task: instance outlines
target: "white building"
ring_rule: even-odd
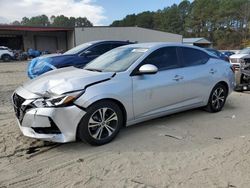
[[[182,35],[174,34],[156,30],[149,29],[138,27],[119,27],[97,26],[95,27],[79,27],[75,28],[75,45],[78,45],[87,42],[97,40],[122,40],[126,41],[128,40],[133,42],[137,41],[138,42],[177,42],[182,43]]]

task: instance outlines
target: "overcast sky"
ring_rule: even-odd
[[[95,25],[107,25],[111,24],[114,20],[121,19],[128,14],[138,13],[144,11],[154,11],[171,5],[175,3],[179,3],[183,0],[0,0],[0,23],[9,23],[18,20],[20,21],[24,16],[29,17],[35,16],[43,14],[49,16],[53,15],[57,16],[62,14],[69,17],[71,16],[76,17],[86,17]]]

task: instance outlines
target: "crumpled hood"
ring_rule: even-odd
[[[231,59],[237,59],[246,58],[250,58],[250,54],[233,54],[235,55],[231,55],[230,58]]]
[[[87,85],[102,81],[108,79],[109,79],[115,74],[111,72],[97,72],[89,71],[72,67],[68,67],[66,68],[58,69],[47,73],[23,84],[23,87],[27,90],[38,95],[44,95],[47,93],[52,93],[58,95],[68,92],[84,89]]]

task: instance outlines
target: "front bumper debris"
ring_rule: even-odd
[[[48,107],[38,108],[31,103],[36,99],[32,99],[23,95],[25,93],[27,94],[27,92],[19,92],[13,93],[12,99],[15,112],[18,122],[19,127],[21,131],[25,136],[42,140],[62,143],[66,142],[75,141],[76,139],[76,135],[77,127],[81,119],[85,114],[86,112],[74,105],[69,106],[65,107]]]

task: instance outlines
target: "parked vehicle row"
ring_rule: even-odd
[[[35,53],[38,57],[40,54],[40,52],[38,51],[34,51],[36,50],[29,49],[28,52],[24,52],[21,50],[12,50],[7,47],[3,46],[0,46],[0,60],[5,61],[3,62],[8,62],[14,60],[28,60],[26,59],[35,57]]]
[[[13,59],[14,59],[14,54],[12,50],[7,47],[3,46],[0,46],[0,60],[3,60],[1,61],[7,62]]]
[[[250,90],[250,47],[249,47],[242,50],[237,54],[230,56],[230,62],[236,71],[236,75],[235,73],[236,79],[236,90],[239,91],[245,91]]]
[[[234,52],[230,51],[223,51],[222,53],[228,57],[229,59],[230,56],[236,54]]]
[[[12,97],[15,112],[20,129],[25,136],[55,142],[69,142],[78,139],[85,141],[93,145],[100,145],[108,143],[116,137],[122,127],[132,125],[143,121],[194,108],[203,107],[210,112],[219,112],[223,107],[228,96],[233,90],[235,83],[233,70],[230,64],[201,48],[178,44],[160,43],[146,43],[142,44],[133,44],[121,46],[101,55],[87,64],[84,68],[68,67],[53,70],[34,79],[17,88]],[[89,44],[82,52],[82,46],[65,53],[62,57],[67,59],[67,55],[78,54],[84,54],[84,59],[91,54],[90,59],[101,54],[88,47],[94,44]]]
[[[77,67],[81,68],[88,63],[99,56],[110,50],[120,46],[125,45],[131,44],[131,42],[127,41],[92,41],[94,42],[85,43],[76,47],[71,49],[63,54],[56,54],[46,55],[32,59],[28,67],[28,76],[32,79],[46,72],[56,69],[71,66]]]
[[[206,50],[212,53],[217,56],[217,57],[221,59],[229,62],[229,57],[226,55],[215,49],[211,48],[205,48]]]

